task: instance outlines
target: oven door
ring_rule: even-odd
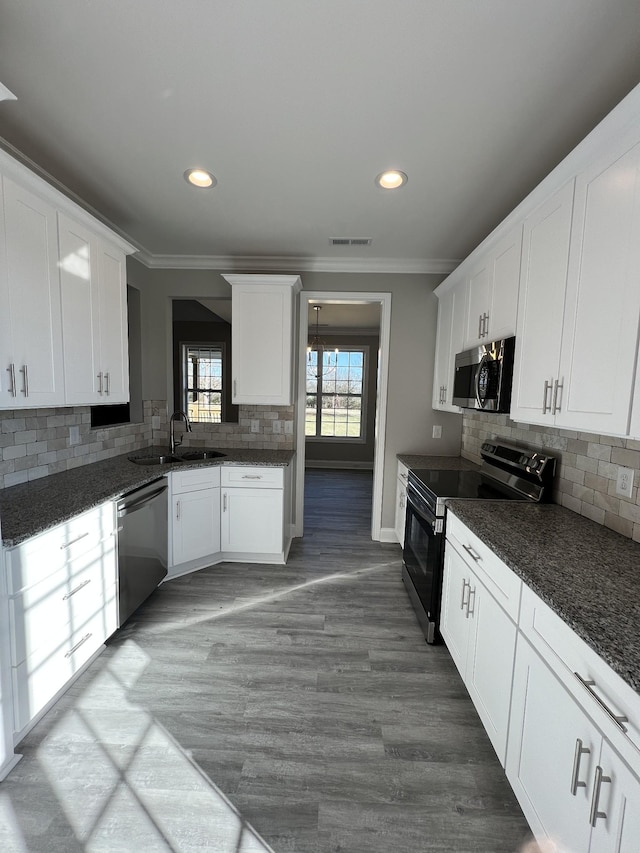
[[[407,505],[402,577],[419,622],[428,643],[435,643],[441,640],[438,628],[441,602],[444,546],[444,519],[436,517],[422,499],[409,484],[407,488]]]

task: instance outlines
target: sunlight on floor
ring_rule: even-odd
[[[137,850],[156,853],[189,853],[214,849],[219,853],[273,853],[271,849],[246,822],[232,804],[181,748],[171,735],[145,710],[129,701],[126,694],[144,672],[151,659],[130,639],[123,646],[43,740],[37,751],[37,761],[62,809],[74,836],[87,853],[108,853]],[[0,847],[4,853],[28,853],[29,844],[22,831],[7,791],[0,791]],[[37,822],[37,806],[34,802],[33,821]]]

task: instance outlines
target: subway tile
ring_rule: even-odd
[[[567,494],[562,494],[560,501],[561,505],[579,514],[581,510],[581,503],[579,499],[571,495]]]
[[[22,470],[7,474],[4,477],[4,487],[7,488],[11,486],[20,484],[24,483],[28,481],[28,471]]]
[[[631,537],[633,533],[633,522],[607,511],[605,514],[604,525],[609,528],[622,535],[627,537]]]
[[[615,464],[636,469],[640,469],[640,451],[631,449],[619,448],[612,448],[611,462]]]
[[[628,519],[637,524],[640,524],[640,506],[623,500],[620,503],[620,513],[621,517]]]
[[[612,449],[610,445],[603,445],[592,441],[588,443],[587,456],[606,462],[610,462]]]
[[[594,499],[593,501],[594,505],[603,509],[609,513],[620,514],[620,500],[616,497],[600,491],[594,491]]]
[[[17,445],[5,447],[3,451],[3,456],[4,460],[14,459],[26,456],[26,445],[22,444],[21,445]]]
[[[597,474],[598,468],[598,460],[584,455],[577,455],[576,458],[575,467],[588,473]]]
[[[605,513],[604,509],[596,507],[592,504],[581,502],[581,510],[580,514],[599,524],[604,524]]]

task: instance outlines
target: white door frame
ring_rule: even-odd
[[[305,427],[306,393],[306,363],[308,340],[308,311],[310,302],[326,302],[334,304],[377,303],[381,309],[375,427],[374,468],[371,536],[373,540],[380,541],[382,524],[382,508],[387,402],[389,349],[391,314],[391,293],[372,292],[304,291],[300,294],[298,373],[298,385],[296,427],[297,455],[295,493],[296,497],[295,520],[293,536],[303,536],[304,524]]]

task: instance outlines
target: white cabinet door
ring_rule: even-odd
[[[217,555],[220,551],[220,491],[218,487],[173,495],[172,504],[172,536],[173,546],[172,565],[178,565],[204,557]]]
[[[588,817],[593,793],[593,782],[601,738],[598,731],[558,678],[538,656],[526,640],[520,639],[517,650],[506,770],[507,776],[529,823],[538,838],[550,837],[565,850],[589,851],[591,828]]]
[[[222,503],[221,522],[221,543],[223,552],[274,554],[283,552],[283,491],[279,489],[249,488],[223,488],[221,492]]]
[[[558,396],[558,410],[555,421],[558,426],[600,433],[627,434],[630,419],[640,312],[640,144],[612,159],[611,154],[577,176],[576,181],[571,251],[562,336],[563,343],[559,374],[562,389]]]
[[[70,405],[89,405],[99,402],[98,383],[100,348],[97,254],[95,236],[90,230],[63,215],[58,213],[61,295],[63,330],[63,344],[65,383],[65,401]]]
[[[592,802],[593,814],[597,813],[592,834],[590,853],[637,853],[640,843],[640,780],[636,774],[632,773],[612,748],[604,740],[599,761],[602,777],[598,790],[593,792],[598,801]]]
[[[230,275],[224,276],[232,286],[232,359],[233,403],[259,405],[290,405],[292,401],[293,318],[294,295],[300,288],[300,278],[296,276]]]
[[[64,401],[61,316],[56,211],[51,205],[7,178],[3,178],[6,249],[6,280],[3,285],[3,308],[9,318],[11,347],[10,362],[2,365],[4,390],[6,378],[10,376],[9,397],[4,392],[2,403],[13,408],[23,408],[62,405]],[[3,326],[8,326],[6,317]]]
[[[103,396],[100,401],[110,404],[127,402],[129,398],[128,343],[125,254],[115,247],[101,241],[98,245],[100,345]]]
[[[464,337],[465,345],[470,348],[481,344],[515,335],[522,245],[522,225],[519,225],[500,239],[492,249],[482,258],[477,263],[470,273],[467,282],[468,299],[466,329]]]
[[[450,653],[461,675],[464,680],[466,673],[466,664],[469,641],[470,624],[466,609],[469,593],[469,569],[467,563],[448,542],[445,547],[445,556],[440,631]]]
[[[434,409],[459,413],[460,409],[452,404],[455,357],[458,352],[462,352],[466,317],[466,303],[467,293],[463,281],[439,297],[437,334],[436,343],[436,357],[434,375],[433,400],[432,404]]]
[[[566,285],[568,271],[574,185],[572,180],[524,222],[521,275],[518,308],[515,359],[511,411],[511,417],[517,421],[552,424],[554,382],[557,381],[561,347]]]

